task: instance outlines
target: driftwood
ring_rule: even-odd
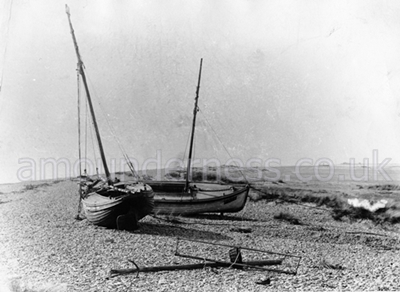
[[[281,270],[271,269],[265,268],[262,266],[269,265],[267,264],[261,264],[264,262],[278,262],[278,263],[268,264],[270,265],[279,265],[282,263],[283,259],[275,260],[259,261],[255,261],[238,263],[232,263],[211,259],[188,255],[178,254],[174,254],[181,257],[182,257],[200,260],[202,260],[222,266],[226,266],[233,267],[240,269],[247,268],[251,268],[261,270],[269,271],[287,274],[296,275],[297,271],[296,272]]]
[[[293,275],[296,275],[300,264],[301,257],[299,256],[282,253],[268,251],[259,249],[237,246],[226,244],[211,242],[200,240],[187,239],[177,238],[175,253],[176,256],[199,260],[212,263],[217,263],[223,265],[229,264],[230,267],[233,263],[237,268],[239,267],[242,269],[246,267],[256,269],[281,273]],[[264,268],[262,265],[249,265],[250,262],[241,262],[242,257],[241,250],[245,250],[267,254],[271,254],[276,256],[278,255],[283,258],[278,260],[282,263],[284,259],[291,258],[297,261],[297,264],[294,271],[281,270]],[[208,245],[226,247],[232,248],[229,252],[231,263],[226,262],[197,256],[182,254],[179,250],[179,242],[193,242],[200,243]],[[232,257],[233,254],[236,254],[237,258]]]
[[[177,237],[175,256],[178,256],[198,260],[202,262],[197,264],[175,265],[162,266],[140,267],[133,261],[129,260],[130,262],[134,264],[136,268],[126,269],[113,269],[110,271],[111,277],[115,276],[135,273],[146,272],[171,271],[172,270],[187,270],[202,269],[206,267],[223,267],[239,269],[255,269],[295,275],[297,274],[297,270],[299,266],[301,257],[287,254],[272,252],[256,249],[249,248],[216,243],[197,240],[183,240]],[[201,243],[211,245],[226,247],[230,247],[229,254],[230,262],[226,261],[190,255],[183,254],[179,252],[179,241],[185,241]],[[277,255],[279,255],[283,258],[277,259],[247,261],[243,261],[242,257],[241,250],[247,250]],[[281,265],[284,259],[289,258],[287,257],[296,258],[298,261],[295,271],[290,271],[266,268],[263,266]]]
[[[226,262],[210,260],[214,262],[206,262],[199,264],[176,265],[164,266],[139,267],[132,261],[131,262],[137,267],[130,269],[112,269],[110,272],[112,276],[123,275],[142,272],[154,272],[172,270],[185,270],[202,269],[206,267],[229,267],[241,269],[244,267],[254,267],[254,268],[263,266],[272,265],[280,265],[282,262],[282,260],[270,260],[252,261],[240,263],[242,264]]]

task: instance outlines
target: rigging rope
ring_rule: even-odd
[[[93,174],[88,172],[88,131],[90,134],[90,138],[93,154],[94,161],[93,162],[93,167],[95,167],[96,173],[99,178],[99,175],[97,165],[97,161],[98,161],[96,153],[96,148],[94,144],[93,130],[92,127],[89,127],[89,118],[93,126],[94,123],[90,114],[89,113],[88,100],[84,98],[85,102],[85,135],[84,160],[85,166],[84,171],[86,176],[90,174]],[[78,93],[80,96],[80,82],[78,82]],[[78,75],[80,75],[79,70],[78,68]],[[81,146],[81,141],[80,144]]]
[[[190,175],[192,176],[188,178],[191,180],[193,180],[193,173],[192,169],[195,167],[193,166],[195,162],[196,152],[196,144],[197,138],[195,134],[194,138],[194,141],[192,151],[191,167],[190,171],[189,169],[185,170],[187,171],[187,173],[186,175]],[[189,133],[189,137],[190,135],[192,133]],[[186,150],[185,148],[185,152],[186,154]]]
[[[82,183],[81,162],[81,132],[80,127],[81,129],[80,120],[80,115],[81,117],[80,110],[80,77],[79,70],[77,70],[77,95],[78,125],[78,134],[79,164],[79,196],[78,211],[76,217],[79,220],[82,208],[82,195],[83,197],[82,188]]]
[[[85,165],[86,175],[87,173],[87,149],[88,149],[87,145],[88,135],[87,136],[88,128],[88,116],[89,118],[88,109],[88,103],[86,100],[85,105]],[[94,155],[96,154],[93,151]],[[91,139],[93,139],[93,138],[92,136]],[[92,140],[92,144],[93,142],[93,140]]]
[[[113,137],[117,143],[120,150],[121,151],[126,162],[133,175],[139,179],[139,176],[137,172],[134,168],[133,164],[130,160],[120,140],[117,135],[116,135],[114,130],[108,119],[102,106],[98,101],[98,105],[99,104],[104,116],[110,131]]]
[[[140,177],[138,173],[135,169],[133,164],[129,158],[122,144],[111,125],[106,113],[102,105],[97,98],[97,102],[100,108],[109,128],[110,132],[117,143],[118,146],[123,155],[124,158],[129,168],[132,173],[136,178],[140,179]],[[93,88],[94,88],[92,84],[91,80],[87,75],[87,78],[92,87]],[[95,96],[97,96],[95,89],[93,89],[94,95]]]
[[[93,131],[92,127],[89,127],[89,130],[91,138],[94,160],[94,166],[96,169],[96,173],[99,178],[99,174],[97,165],[98,159],[96,153],[96,148],[94,144]],[[87,119],[89,116],[90,120],[91,118],[92,124],[94,124],[92,118],[87,113]],[[87,157],[86,158],[87,160]]]
[[[204,113],[200,110],[199,111],[203,116],[205,120],[211,129],[214,133],[216,137],[228,155],[231,159],[233,161],[235,161],[225,146],[222,142],[221,140],[214,129],[209,122]],[[239,165],[238,164],[238,169],[241,174],[247,183],[249,183],[246,177],[241,170]]]
[[[184,163],[186,156],[186,154],[190,139],[191,134],[190,130],[187,136],[187,141],[183,155],[182,160]]]
[[[81,117],[80,108],[80,75],[78,69],[77,72],[77,98],[78,116],[78,136],[79,162],[79,175],[80,179],[82,177],[81,168],[81,130],[80,115]]]

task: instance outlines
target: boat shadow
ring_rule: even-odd
[[[214,220],[233,221],[244,221],[256,222],[260,221],[256,219],[239,216],[231,215],[222,215],[222,216],[218,214],[197,214],[193,215],[185,215],[181,217],[185,218],[202,219]]]
[[[192,239],[215,240],[230,240],[230,237],[216,232],[200,230],[194,228],[190,228],[179,226],[167,224],[163,224],[150,222],[141,222],[138,230],[134,231],[134,233],[139,234],[156,235],[161,236],[176,237]]]

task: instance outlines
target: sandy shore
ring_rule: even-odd
[[[369,220],[333,220],[330,209],[323,206],[316,208],[311,204],[306,206],[284,202],[262,200],[255,202],[249,201],[244,210],[239,213],[228,215],[221,219],[215,216],[179,217],[177,222],[171,222],[164,218],[146,217],[141,223],[141,229],[135,232],[109,230],[91,225],[85,220],[75,221],[78,203],[76,183],[71,181],[57,181],[45,183],[0,185],[0,254],[0,266],[3,282],[0,287],[0,291],[5,291],[13,285],[13,291],[56,291],[280,291],[284,290],[333,291],[347,290],[368,291],[384,290],[395,291],[400,289],[400,246],[399,225],[377,225]],[[133,260],[140,266],[153,266],[192,263],[196,261],[174,256],[177,237],[189,240],[199,240],[229,244],[300,256],[301,260],[297,275],[290,275],[267,271],[207,268],[196,270],[141,273],[138,277],[134,275],[120,276],[109,279],[110,269],[133,268],[129,260]],[[226,256],[229,249],[212,250],[205,245],[194,244],[189,251],[216,258]],[[293,214],[301,224],[295,224],[273,217],[283,212]],[[291,270],[296,266],[292,260],[286,260],[278,269]],[[262,285],[255,283],[270,278],[270,284]],[[261,254],[248,255],[243,251],[244,258]],[[241,229],[252,230],[242,234]],[[329,191],[323,190],[325,196]]]

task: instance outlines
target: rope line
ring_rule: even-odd
[[[79,218],[81,212],[82,206],[82,186],[81,182],[82,182],[81,162],[81,126],[80,115],[81,117],[80,108],[80,75],[78,69],[77,72],[77,100],[78,120],[78,137],[79,165],[79,200],[78,207],[77,218]]]
[[[79,164],[79,174],[80,178],[82,177],[81,168],[81,127],[81,123],[80,119],[81,115],[80,110],[80,81],[79,72],[77,69],[77,101],[78,119],[78,138]]]
[[[96,173],[99,178],[99,174],[97,164],[98,159],[97,158],[96,152],[96,148],[94,144],[93,130],[92,127],[89,127],[88,126],[91,139],[90,138],[91,142],[93,151],[94,161],[94,166],[96,169]],[[87,118],[90,118],[93,125],[93,121],[91,117],[87,113]]]
[[[186,154],[190,139],[191,133],[191,131],[189,131],[187,135],[187,140],[183,155],[182,160],[184,163],[186,156]]]
[[[99,106],[102,112],[104,119],[107,123],[110,132],[117,143],[118,146],[123,155],[124,159],[125,159],[128,166],[132,173],[135,177],[139,178],[139,174],[138,173],[135,169],[133,164],[130,160],[128,155],[121,142],[117,135],[116,136],[115,131],[111,124],[103,107],[98,98],[97,99],[97,103]],[[87,78],[92,87],[93,88],[92,82],[89,76],[87,76]],[[98,96],[95,90],[96,89],[91,90],[94,92],[94,96],[96,97]]]
[[[222,146],[232,161],[234,161],[233,157],[231,155],[225,146],[222,142],[218,135],[212,126],[203,112],[199,110],[204,118],[206,122],[214,133],[219,142]],[[246,177],[241,170],[239,165],[238,164],[238,169],[241,174],[247,183],[249,183]]]
[[[86,100],[85,105],[85,159],[85,168],[87,171],[87,151],[88,147],[87,145],[88,137],[87,132],[88,134],[88,121],[89,117],[88,108],[88,103]]]

